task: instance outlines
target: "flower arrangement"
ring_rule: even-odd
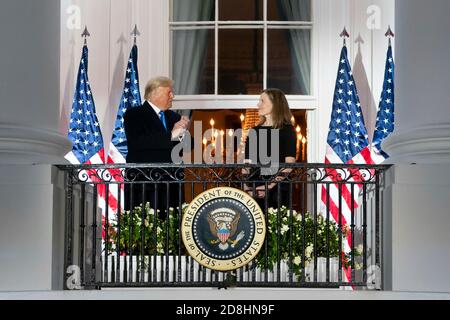
[[[323,215],[318,214],[315,223],[313,215],[307,212],[303,215],[292,209],[292,217],[288,208],[282,206],[277,217],[277,209],[269,208],[266,238],[267,246],[267,266],[272,272],[273,266],[277,264],[278,259],[288,261],[291,256],[293,273],[300,276],[302,272],[302,257],[306,258],[303,266],[307,267],[310,262],[314,260],[314,252],[317,257],[326,257],[328,253],[330,257],[337,257],[339,254],[339,229],[337,224],[331,220],[327,222]],[[266,266],[265,247],[255,260],[258,267],[263,268]],[[348,255],[342,260],[348,262]],[[314,238],[316,238],[316,245],[314,248]],[[277,253],[277,247],[281,249]],[[289,245],[291,240],[291,250]]]
[[[319,213],[314,221],[313,215],[308,212],[301,214],[292,209],[292,217],[289,209],[282,206],[277,216],[277,209],[269,208],[267,217],[266,242],[255,260],[257,268],[267,268],[272,271],[277,262],[283,260],[288,261],[291,256],[293,273],[301,276],[303,268],[302,257],[305,257],[305,268],[314,258],[314,252],[317,257],[323,256],[338,257],[339,253],[339,226],[333,221],[328,221]],[[172,255],[187,254],[180,237],[180,216],[178,208],[170,208],[167,221],[157,217],[153,208],[147,202],[144,214],[141,207],[136,207],[132,216],[128,210],[121,215],[119,220],[113,220],[109,229],[109,242],[107,247],[108,251],[117,251],[117,245],[121,255],[140,255],[143,249],[145,255],[162,255],[167,254]],[[344,266],[349,266],[350,256],[346,254],[342,254],[342,261]],[[346,240],[344,235],[348,235],[348,230],[343,229],[342,244]],[[357,256],[361,254],[362,249],[358,248],[354,251]],[[182,208],[183,214],[188,205],[183,203]],[[317,244],[314,251],[314,238]],[[141,229],[144,231],[143,242]],[[281,252],[276,252],[279,247]]]
[[[155,210],[150,207],[150,203],[146,203],[144,215],[141,207],[136,207],[133,211],[134,215],[130,215],[130,211],[126,211],[120,215],[120,220],[114,219],[112,220],[108,231],[110,240],[107,247],[108,251],[117,251],[117,246],[119,246],[119,251],[121,255],[140,255],[143,249],[145,255],[161,255],[166,254],[166,246],[169,255],[175,255],[179,253],[180,248],[183,255],[185,252],[183,244],[179,248],[179,225],[181,218],[178,213],[178,207],[176,210],[172,208],[169,209],[168,223],[164,220],[155,215]],[[188,204],[182,204],[182,213],[187,208]],[[142,241],[142,231],[143,229],[143,237],[144,241]]]

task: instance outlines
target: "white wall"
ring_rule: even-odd
[[[168,10],[168,1],[162,0],[130,0],[126,1],[114,0],[61,0],[61,79],[60,88],[61,92],[60,103],[61,112],[60,119],[60,132],[67,135],[67,122],[72,104],[73,94],[83,42],[81,35],[86,24],[91,35],[88,39],[89,57],[89,78],[99,120],[103,134],[105,149],[109,146],[118,106],[122,91],[126,64],[133,42],[133,38],[130,34],[136,24],[141,34],[137,40],[139,54],[138,63],[141,93],[142,94],[147,80],[156,75],[169,75]]]
[[[333,95],[338,65],[339,56],[342,45],[342,40],[339,36],[345,25],[350,37],[347,41],[348,53],[366,123],[370,139],[372,138],[374,124],[383,82],[385,61],[388,42],[384,34],[390,25],[395,34],[395,13],[394,0],[318,0],[317,24],[318,30],[316,35],[318,50],[318,56],[317,60],[318,66],[317,97],[318,101],[317,122],[317,128],[309,128],[316,131],[310,133],[310,138],[317,134],[316,144],[317,148],[311,152],[309,162],[323,162],[325,154],[325,147],[330,119]],[[356,42],[359,36],[363,42]],[[395,52],[395,41],[392,46]]]

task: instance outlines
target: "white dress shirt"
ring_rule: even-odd
[[[150,101],[146,100],[150,105],[153,109],[160,119],[161,119],[160,113],[162,110],[160,109],[152,103]]]

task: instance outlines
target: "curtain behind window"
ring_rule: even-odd
[[[291,29],[289,32],[289,37],[291,44],[290,48],[291,50],[292,61],[296,77],[298,79],[302,94],[310,95],[311,65],[311,30]],[[311,21],[311,0],[284,0],[280,1],[276,1],[281,14],[285,16],[285,20],[292,21]]]
[[[199,94],[200,77],[206,54],[208,35],[211,30],[203,29],[195,30],[177,30],[173,31],[173,43],[172,64],[175,94]],[[214,0],[173,0],[173,21],[208,21],[212,17],[214,6]]]

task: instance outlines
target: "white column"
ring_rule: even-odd
[[[449,88],[450,62],[450,44],[447,39],[450,28],[450,2],[446,0],[436,0],[429,2],[418,0],[396,0],[396,80],[396,112],[394,133],[382,146],[391,156],[390,161],[395,164],[388,172],[384,193],[384,224],[385,228],[384,257],[386,288],[396,291],[450,292],[450,278],[449,274],[450,256],[450,233],[448,229],[450,225],[450,213],[448,203],[450,192],[450,92]]]
[[[63,155],[71,149],[68,139],[58,131],[60,112],[59,104],[60,86],[60,0],[1,0],[0,5],[0,38],[2,42],[0,52],[0,291],[23,290],[48,290],[62,287],[63,272],[62,268],[63,256],[64,208],[58,199],[64,195],[61,184],[56,183],[56,171],[49,163],[64,163]]]
[[[58,0],[42,0],[38,1],[16,0],[7,0],[0,3],[0,38],[2,42],[2,49],[0,55],[0,164],[22,164],[40,163],[63,162],[62,156],[71,149],[67,138],[58,132],[59,115],[59,72],[60,50],[60,4]]]
[[[50,165],[12,165],[0,166],[0,222],[0,291],[40,290],[63,289],[64,231],[64,182],[63,175]]]
[[[450,30],[450,2],[446,0],[435,0],[429,3],[421,0],[397,0],[396,5],[396,51],[395,55],[396,69],[395,82],[396,88],[395,131],[383,144],[383,148],[391,155],[393,163],[450,163],[450,89],[449,85],[450,69],[450,43],[447,38]]]

